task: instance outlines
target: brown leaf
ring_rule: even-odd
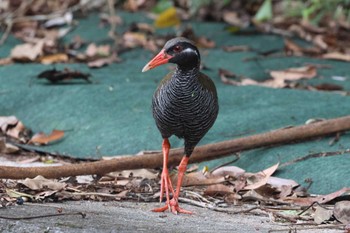
[[[275,70],[270,71],[270,73],[271,77],[275,80],[282,80],[284,81],[289,80],[287,81],[298,80],[303,78],[307,78],[309,79],[314,77],[317,75],[317,71],[316,67],[312,66],[305,66],[303,67],[291,68],[284,70]]]
[[[229,24],[235,26],[240,27],[240,28],[248,26],[249,23],[247,22],[242,21],[242,17],[239,17],[239,16],[237,12],[229,11],[224,11],[222,16],[224,21]]]
[[[11,51],[10,57],[14,60],[25,61],[33,61],[43,53],[44,42],[42,39],[35,44],[34,45],[29,43],[21,44],[14,47]]]
[[[344,224],[350,224],[350,201],[340,201],[335,204],[333,212],[334,217],[339,221]]]
[[[349,62],[350,60],[350,54],[346,54],[338,52],[330,52],[332,53],[327,53],[322,56],[322,58],[329,59],[338,60],[345,61]]]
[[[251,50],[249,46],[245,45],[241,45],[235,46],[236,45],[233,45],[229,46],[223,46],[223,50],[226,52],[240,52],[249,51]]]
[[[279,163],[276,164],[262,171],[252,175],[252,176],[247,179],[248,183],[250,182],[244,189],[248,190],[255,189],[256,189],[266,184],[271,175],[276,171],[279,165]]]
[[[216,185],[212,185],[208,186],[204,192],[204,194],[211,196],[215,196],[220,195],[222,196],[233,193],[233,188],[223,184],[214,184]]]
[[[258,82],[249,78],[241,78],[241,80],[240,81],[236,81],[232,79],[229,78],[237,78],[237,75],[227,70],[219,68],[219,75],[221,79],[222,82],[226,84],[237,86],[254,85],[258,85]]]
[[[326,195],[320,195],[316,197],[297,198],[293,197],[288,197],[283,200],[290,202],[291,202],[297,205],[305,206],[309,206],[316,202],[317,202],[320,204],[326,203],[346,193],[350,192],[350,188],[343,188],[337,191]]]
[[[314,219],[315,223],[320,224],[324,222],[329,220],[332,216],[332,210],[329,210],[324,208],[320,206],[317,206],[314,214]]]
[[[196,44],[199,46],[197,47],[206,48],[214,48],[216,46],[215,42],[207,38],[208,37],[200,36],[202,37],[198,37],[196,41]]]
[[[61,53],[56,53],[58,54],[53,54],[44,56],[39,59],[42,64],[51,64],[56,63],[67,62],[68,60],[69,59],[67,54]]]
[[[49,143],[60,139],[63,138],[64,134],[64,131],[54,129],[51,133],[50,135],[46,135],[45,133],[41,132],[34,135],[33,136],[30,140],[29,143],[43,145],[45,145]]]
[[[303,55],[303,48],[299,46],[299,45],[288,39],[284,39],[284,48],[287,53],[290,53],[294,55],[299,56]]]
[[[106,58],[100,58],[90,62],[88,62],[88,66],[91,68],[98,68],[111,64],[115,62],[119,62],[122,60],[114,54]]]
[[[111,48],[110,45],[102,45],[98,46],[94,43],[90,43],[92,44],[89,44],[85,52],[87,56],[92,57],[98,56],[100,57],[104,57],[109,56],[111,52]]]
[[[195,172],[187,174],[184,177],[182,186],[188,186],[203,185],[207,185],[221,183],[225,181],[225,178],[223,177],[212,178],[208,178],[201,172]],[[175,183],[176,180],[174,178],[173,182]]]
[[[123,34],[123,37],[124,45],[129,48],[133,48],[146,45],[147,40],[146,36],[144,33],[136,32],[127,32]]]
[[[5,142],[5,138],[0,138],[0,153],[11,154],[9,153],[14,153],[20,150],[19,149],[19,148],[11,144]]]
[[[67,186],[67,184],[58,182],[54,180],[47,179],[40,175],[39,175],[32,179],[28,178],[27,178],[23,181],[18,181],[18,183],[20,183],[24,185],[33,190],[40,190],[46,188],[53,190],[61,190]]]

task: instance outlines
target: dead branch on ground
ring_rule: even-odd
[[[305,140],[350,130],[350,115],[345,117],[337,118],[300,126],[280,129],[269,132],[221,142],[199,146],[195,149],[189,163],[195,163],[226,156],[241,151],[259,148],[269,146],[273,146]],[[147,154],[136,156],[125,156],[115,159],[84,163],[51,167],[18,167],[0,166],[0,178],[18,179],[31,178],[41,175],[47,178],[55,178],[82,175],[95,174],[102,175],[110,172],[124,170],[146,168],[157,168],[162,166],[162,153],[155,153],[153,154]],[[169,165],[177,165],[183,157],[183,149],[177,149],[171,150],[169,158]]]

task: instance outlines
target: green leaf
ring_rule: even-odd
[[[272,13],[272,4],[271,0],[265,0],[264,2],[254,17],[255,20],[259,22],[261,22],[272,19],[273,14]]]
[[[155,6],[152,10],[153,13],[159,14],[163,12],[168,9],[168,8],[173,7],[173,2],[169,0],[160,0]]]

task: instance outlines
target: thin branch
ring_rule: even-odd
[[[290,161],[284,163],[279,166],[279,168],[283,168],[284,167],[289,166],[298,162],[304,161],[309,159],[312,158],[316,158],[332,156],[341,155],[346,153],[350,153],[350,149],[345,149],[347,150],[338,151],[322,152],[309,154],[305,156],[300,157]]]
[[[344,131],[350,130],[350,115],[345,117],[337,118],[300,126],[280,129],[269,132],[236,139],[229,140],[211,144],[196,147],[190,159],[189,163],[195,163],[226,156],[237,152],[269,146],[273,146],[296,142],[328,135]],[[137,156],[123,156],[114,159],[60,166],[53,167],[18,167],[0,166],[0,178],[18,179],[31,178],[41,175],[47,178],[55,178],[82,175],[89,175],[94,174],[101,175],[116,171],[146,168],[157,168],[162,166],[162,153],[156,153],[154,154],[148,154]],[[181,160],[183,156],[183,148],[170,150],[168,165],[171,166],[177,165]]]
[[[62,216],[77,215],[81,215],[83,219],[84,218],[86,217],[86,214],[82,212],[73,212],[69,213],[62,213],[50,214],[44,215],[28,216],[16,217],[12,217],[4,216],[0,215],[0,219],[13,220],[26,220],[40,218],[51,217]]]

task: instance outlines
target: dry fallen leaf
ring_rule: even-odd
[[[277,189],[279,189],[284,186],[290,186],[294,188],[295,187],[299,185],[298,183],[291,179],[286,179],[272,176],[268,178],[267,184],[268,184]]]
[[[335,192],[325,195],[321,195],[314,197],[306,197],[304,198],[288,197],[283,200],[285,201],[291,202],[297,205],[304,206],[309,206],[316,202],[320,204],[323,204],[328,202],[346,193],[350,192],[350,188],[343,188]]]
[[[182,186],[186,186],[205,185],[216,184],[221,183],[225,181],[225,178],[223,177],[209,178],[205,176],[202,172],[191,172],[193,173],[186,174],[184,177]],[[176,183],[177,176],[175,177],[171,177],[174,178],[173,183]]]
[[[111,64],[115,62],[119,62],[122,60],[114,54],[110,56],[105,58],[100,58],[93,61],[88,62],[88,66],[91,68],[98,68]]]
[[[291,68],[284,70],[274,70],[270,71],[270,73],[271,77],[275,80],[282,80],[286,81],[286,80],[290,81],[297,80],[304,78],[312,78],[316,76],[317,75],[317,71],[316,67],[312,66],[305,66],[303,67]]]
[[[33,190],[40,190],[46,188],[53,190],[61,190],[67,186],[67,184],[56,181],[55,180],[47,179],[44,177],[40,175],[39,175],[32,179],[28,178],[27,178],[23,181],[18,181],[18,183],[20,183]]]
[[[330,52],[332,53],[327,53],[322,56],[322,58],[329,59],[344,61],[350,62],[350,54],[346,54],[338,52]]]
[[[33,61],[43,53],[44,42],[43,40],[39,40],[36,44],[27,43],[18,45],[14,47],[11,51],[10,57],[14,60],[25,61]]]
[[[7,133],[6,132],[9,126],[14,126],[20,121],[14,116],[0,116],[0,128],[3,133]]]
[[[58,53],[56,54],[46,55],[42,57],[40,57],[40,62],[43,64],[51,64],[56,63],[67,62],[69,58],[67,54],[63,53]]]
[[[163,28],[175,26],[179,25],[181,23],[180,19],[177,14],[177,11],[175,7],[171,7],[161,13],[157,18],[154,23],[155,27],[158,28]]]
[[[225,166],[217,169],[212,172],[212,175],[217,176],[225,177],[226,176],[237,177],[242,174],[245,173],[245,170],[241,168],[234,166]]]
[[[45,133],[41,132],[34,135],[33,136],[30,140],[29,143],[43,145],[45,145],[49,143],[60,139],[63,138],[64,134],[64,131],[58,130],[53,130],[50,135],[46,135]]]
[[[317,206],[314,214],[314,219],[315,223],[320,224],[321,224],[326,221],[328,221],[332,216],[332,212],[334,211],[327,209],[326,209],[320,206]]]
[[[111,52],[111,48],[110,45],[102,45],[98,46],[94,43],[90,43],[92,44],[89,44],[85,52],[87,56],[92,57],[98,56],[101,57],[105,57],[109,56]]]
[[[271,176],[277,169],[279,165],[279,163],[276,164],[262,171],[255,174],[254,174],[247,179],[248,183],[248,185],[243,188],[247,190],[256,189],[266,184],[269,179]]]
[[[123,38],[124,44],[127,48],[133,48],[146,45],[147,39],[147,38],[145,34],[140,32],[127,32],[123,34]]]
[[[232,45],[230,46],[223,46],[223,50],[226,52],[242,52],[251,50],[251,48],[249,46],[245,45]]]
[[[8,154],[17,152],[18,150],[19,152],[19,148],[11,144],[7,143],[6,143],[4,138],[0,138],[0,153]]]
[[[340,201],[335,204],[333,212],[334,217],[339,221],[344,224],[350,224],[350,201]]]
[[[233,193],[233,187],[230,187],[226,185],[222,184],[214,184],[209,186],[205,189],[204,194],[211,196],[214,196],[221,195],[221,196]]]

